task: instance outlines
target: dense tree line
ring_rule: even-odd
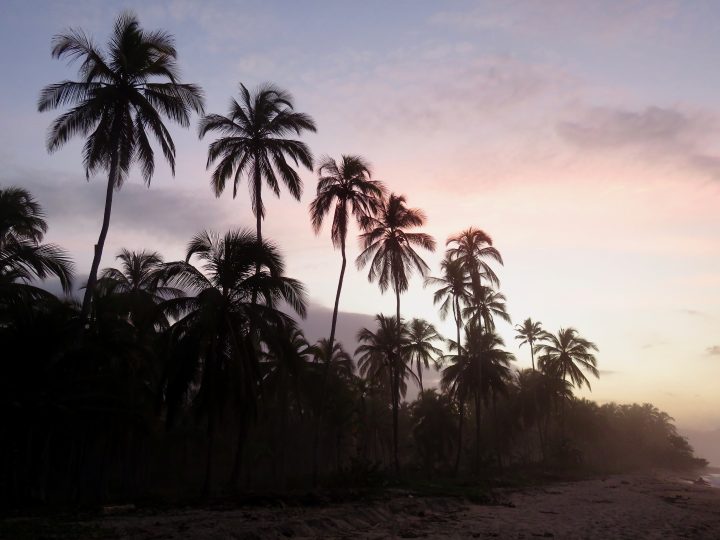
[[[437,277],[423,260],[423,252],[435,250],[435,239],[421,231],[426,215],[372,176],[371,164],[360,156],[325,157],[317,167],[317,192],[310,208],[310,224],[318,235],[329,220],[332,245],[340,251],[341,262],[329,338],[308,344],[297,321],[306,314],[307,292],[301,282],[287,275],[280,247],[262,235],[264,186],[279,196],[282,185],[298,201],[303,189],[297,167],[316,168],[311,150],[298,137],[317,128],[310,115],[296,111],[291,94],[268,83],[253,91],[240,84],[240,100],[232,100],[228,115],[206,114],[200,120],[200,135],[217,134],[207,149],[212,188],[218,197],[232,181],[234,197],[243,178],[248,184],[257,230],[201,231],[189,241],[183,261],[165,261],[159,252],[122,250],[109,268],[100,268],[114,197],[135,164],[148,184],[154,172],[153,136],[174,171],[175,148],[164,119],[189,127],[192,113],[205,114],[200,86],[179,82],[173,38],[163,31],[145,32],[132,14],[119,16],[104,51],[79,29],[54,38],[52,56],[79,61],[78,80],[49,85],[40,93],[39,110],[70,107],[51,124],[47,149],[54,151],[76,135],[84,138],[83,163],[87,176],[107,172],[106,210],[81,303],[72,298],[74,266],[64,249],[44,242],[47,225],[40,204],[22,187],[0,188],[0,338],[4,367],[0,385],[0,479],[4,501],[92,501],[142,495],[178,496],[331,482],[362,484],[377,474],[401,475],[403,471],[479,477],[499,468],[540,463],[584,464],[605,469],[645,466],[685,466],[696,462],[686,441],[677,435],[670,417],[649,405],[599,405],[573,397],[573,391],[598,376],[595,345],[570,327],[551,334],[530,318],[515,328],[519,342],[528,345],[532,369],[513,369],[514,357],[496,331],[496,323],[510,323],[496,268],[504,263],[490,236],[474,226],[450,238]],[[358,226],[361,250],[354,261],[382,291],[393,291],[397,307],[392,315],[377,314],[373,327],[358,329],[358,349],[349,351],[335,338],[343,281],[348,268],[348,235]],[[401,298],[416,273],[431,290],[441,317],[453,317],[455,339],[445,339],[427,320],[402,314]],[[58,297],[42,288],[40,281],[56,277],[68,296]],[[441,372],[440,385],[430,389],[422,376],[431,366]],[[420,389],[416,401],[404,400],[412,384]]]

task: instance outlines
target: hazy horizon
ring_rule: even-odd
[[[132,8],[146,29],[164,28],[176,37],[183,80],[200,84],[206,92],[206,111],[224,113],[240,82],[251,87],[272,80],[294,94],[297,108],[314,116],[319,133],[303,137],[316,155],[362,154],[374,165],[374,175],[428,214],[427,231],[435,236],[440,249],[426,260],[436,276],[446,237],[472,225],[489,233],[506,261],[498,273],[514,324],[532,316],[552,331],[571,325],[598,345],[601,378],[581,394],[601,402],[651,402],[674,417],[681,428],[709,431],[720,427],[720,334],[720,149],[715,141],[720,130],[720,109],[716,97],[720,76],[712,61],[720,51],[713,24],[720,6],[704,3],[510,3],[504,4],[397,2],[374,11],[370,5],[203,2],[83,2],[24,3],[9,1],[0,6],[0,60],[8,76],[0,91],[2,186],[18,185],[29,189],[46,210],[50,228],[47,239],[71,251],[79,274],[87,274],[102,215],[104,175],[85,182],[78,139],[50,156],[44,147],[48,124],[56,115],[36,113],[37,97],[43,85],[74,76],[74,69],[50,58],[50,38],[70,26],[81,27],[103,44],[117,12]],[[135,169],[117,197],[102,266],[111,266],[119,247],[158,250],[169,260],[181,257],[189,237],[200,230],[255,226],[244,180],[234,201],[228,192],[215,200],[205,166],[208,140],[198,141],[195,121],[191,130],[170,127],[178,148],[176,178],[160,160],[149,191]],[[300,204],[283,191],[279,200],[268,195],[263,233],[280,245],[287,258],[288,274],[305,282],[314,304],[332,306],[340,261],[325,229],[315,237],[306,212],[315,191],[315,174],[302,171],[305,190]],[[340,311],[370,315],[394,312],[394,299],[349,266]],[[453,337],[453,323],[440,320],[430,292],[416,277],[403,299],[403,316],[423,316]],[[498,330],[522,367],[530,364],[528,348],[517,349],[511,326],[498,322]],[[354,239],[349,246],[350,261],[359,253]]]

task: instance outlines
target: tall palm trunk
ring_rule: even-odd
[[[455,462],[454,467],[454,474],[458,473],[462,450],[463,434],[464,408],[464,399],[458,399],[459,414],[458,435],[457,450]]]
[[[262,242],[262,197],[261,193],[262,185],[262,178],[259,160],[257,155],[254,161],[254,176],[253,180],[254,184],[254,192],[256,204],[256,231],[258,242]]]
[[[402,359],[401,354],[401,331],[400,308],[400,292],[396,286],[396,321],[397,327],[396,346],[395,379],[392,386],[393,400],[393,441],[394,465],[396,474],[399,474],[400,469],[398,455],[398,419],[399,397],[399,377],[400,367]],[[398,281],[396,278],[396,285]]]
[[[424,391],[422,376],[422,365],[421,360],[419,357],[417,360],[417,371],[419,386],[421,395]]]
[[[203,495],[206,496],[210,495],[212,480],[212,467],[214,447],[215,437],[215,413],[212,400],[208,408],[208,421],[207,436],[208,438],[206,452],[206,459],[205,476],[203,490]],[[208,382],[211,389],[215,378],[213,371],[217,362],[217,344],[213,343],[211,351],[211,356],[214,361],[210,368],[208,376],[210,379]]]
[[[238,489],[240,481],[243,453],[247,428],[244,418],[240,418],[238,423],[234,461],[233,469],[231,473],[230,484],[232,489]],[[257,157],[254,162],[254,189],[256,205],[256,237],[258,244],[262,244],[262,220],[261,207],[262,203],[261,194],[261,182],[262,178]],[[252,293],[252,306],[257,303],[258,292],[256,288]],[[260,273],[260,262],[258,261],[255,268],[256,275]],[[228,329],[232,338],[234,337],[233,328]],[[250,333],[254,334],[255,330],[251,324]],[[255,342],[259,350],[260,346],[259,341]],[[239,414],[242,416],[242,410]]]
[[[481,391],[479,388],[475,390],[475,412],[476,434],[475,457],[475,462],[476,472],[480,472],[480,463],[481,425]]]
[[[529,340],[529,343],[531,352],[531,356],[532,370],[535,371],[534,352],[533,340]]]
[[[327,384],[334,343],[339,306],[339,302],[346,269],[347,258],[346,260],[345,238],[341,242],[341,249],[342,261],[340,274],[338,282],[331,325],[330,335],[328,345],[329,351],[323,376],[322,387],[322,398],[321,411],[325,406],[324,402],[326,393],[325,389]],[[318,417],[315,423],[313,439],[313,485],[316,485],[318,472],[318,459],[320,420]]]
[[[84,295],[81,311],[81,319],[83,322],[87,321],[90,311],[91,304],[97,280],[97,276],[108,231],[110,222],[113,197],[113,194],[117,181],[119,162],[119,151],[117,143],[111,159],[106,192],[105,203],[102,226],[98,240],[94,247],[94,253],[93,260]],[[112,137],[117,141],[119,137],[119,118],[113,122]]]

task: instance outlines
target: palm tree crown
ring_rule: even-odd
[[[433,325],[424,319],[414,318],[406,325],[407,335],[407,342],[403,348],[403,354],[407,356],[410,362],[410,365],[415,364],[418,383],[421,393],[423,390],[422,373],[423,369],[429,369],[431,362],[436,368],[440,368],[440,364],[439,360],[442,355],[442,351],[433,344],[444,341]]]
[[[50,296],[50,294],[28,284],[36,279],[44,279],[54,276],[58,278],[64,291],[68,292],[72,289],[73,277],[73,264],[68,254],[62,249],[54,244],[42,244],[47,227],[41,207],[26,190],[14,187],[0,189],[0,302],[7,302],[27,295],[31,297]]]
[[[502,265],[503,261],[499,252],[493,245],[491,237],[481,230],[471,227],[458,234],[449,238],[446,243],[448,247],[448,256],[452,259],[459,260],[472,282],[474,288],[478,288],[481,284],[481,279],[487,279],[493,287],[499,284],[498,277],[485,259],[490,259]]]
[[[331,239],[335,247],[342,247],[346,241],[350,213],[359,224],[366,216],[374,214],[385,193],[385,188],[382,182],[373,179],[369,163],[362,156],[342,155],[340,163],[329,157],[324,158],[318,169],[319,176],[316,197],[311,204],[310,212],[313,229],[317,235],[320,231],[325,217],[332,209],[334,203],[334,209],[331,232]]]
[[[408,232],[409,229],[421,226],[427,221],[424,212],[418,209],[407,208],[405,196],[392,194],[380,206],[376,216],[367,216],[363,221],[363,228],[366,232],[361,235],[361,239],[363,250],[356,260],[359,269],[370,263],[370,269],[368,277],[371,282],[377,280],[382,292],[391,287],[397,294],[407,290],[409,279],[415,269],[424,276],[429,269],[427,265],[412,246],[419,246],[430,251],[435,250],[435,241],[429,234]]]
[[[548,333],[543,338],[545,342],[538,347],[540,353],[539,366],[543,372],[564,379],[568,379],[571,383],[579,388],[585,384],[590,390],[591,386],[583,371],[587,371],[595,377],[599,379],[599,372],[597,368],[597,359],[591,351],[598,351],[597,346],[592,342],[581,337],[576,329],[572,328],[559,329],[557,336]]]
[[[535,344],[545,336],[546,332],[542,328],[540,321],[534,321],[530,318],[526,318],[522,324],[515,325],[516,334],[514,339],[519,340],[519,347],[526,344],[529,345],[531,353],[532,369],[535,370],[534,354],[535,352]]]
[[[208,150],[207,167],[217,162],[211,177],[211,185],[217,197],[223,192],[227,181],[232,180],[234,198],[243,175],[248,177],[253,212],[257,220],[257,235],[261,240],[261,222],[265,214],[262,198],[262,186],[263,180],[278,197],[282,181],[295,199],[299,200],[302,193],[302,182],[297,172],[288,162],[288,157],[297,166],[301,164],[312,171],[313,158],[309,147],[301,141],[285,137],[292,133],[300,136],[304,130],[316,132],[315,123],[309,115],[294,110],[293,99],[289,93],[268,83],[262,85],[253,93],[240,83],[240,102],[232,98],[228,115],[208,114],[200,121],[199,134],[201,138],[209,132],[216,132],[221,136],[211,143]]]

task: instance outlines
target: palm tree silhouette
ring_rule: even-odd
[[[405,395],[407,388],[406,378],[411,377],[418,379],[402,351],[408,345],[408,335],[406,326],[401,320],[399,325],[396,318],[376,314],[377,327],[375,331],[365,328],[361,329],[357,336],[360,345],[356,348],[355,355],[358,359],[358,366],[360,375],[368,379],[381,382],[387,379],[393,413],[393,460],[396,474],[399,470],[398,449],[398,414],[400,403],[400,398]]]
[[[543,342],[538,348],[541,355],[539,359],[539,367],[542,372],[552,378],[567,382],[581,389],[584,384],[591,390],[590,382],[583,371],[587,371],[598,379],[597,359],[591,351],[598,351],[597,346],[592,342],[581,337],[575,328],[570,327],[566,329],[561,328],[556,336],[547,332],[543,337]],[[565,437],[565,406],[569,398],[561,399],[561,435]]]
[[[435,241],[429,234],[408,232],[407,229],[422,226],[426,220],[425,215],[421,210],[406,207],[405,196],[391,194],[379,207],[376,215],[363,218],[362,228],[366,231],[361,236],[363,250],[355,261],[359,269],[370,263],[368,278],[371,282],[377,280],[381,291],[392,288],[396,295],[396,313],[397,335],[396,352],[398,364],[401,356],[401,337],[400,294],[408,289],[408,281],[415,269],[424,277],[429,268],[412,246],[419,246],[433,252],[435,248]],[[394,451],[396,472],[400,471],[397,456],[397,407],[394,412]],[[393,390],[393,399],[399,402],[398,391],[399,383],[396,379]]]
[[[516,334],[515,339],[520,341],[519,346],[527,344],[529,345],[531,353],[531,360],[533,372],[535,369],[535,363],[534,359],[535,345],[538,341],[544,337],[545,333],[540,322],[538,321],[534,321],[530,318],[527,318],[522,324],[515,325]]]
[[[595,377],[599,379],[599,372],[597,368],[597,359],[591,351],[598,351],[597,346],[592,342],[581,337],[576,329],[572,328],[563,329],[561,328],[556,336],[547,332],[543,337],[543,342],[538,346],[538,350],[541,354],[539,361],[539,368],[546,373],[567,380],[580,389],[584,385],[591,389],[590,382],[582,371],[586,371]]]
[[[74,266],[68,254],[62,249],[54,244],[43,244],[42,241],[47,230],[47,225],[41,207],[28,191],[14,187],[0,189],[0,306],[18,302],[31,303],[32,299],[43,298],[52,298],[51,293],[30,284],[37,279],[44,280],[52,276],[57,277],[64,291],[69,293],[72,288]]]
[[[159,308],[159,304],[168,299],[182,296],[182,291],[176,288],[161,285],[160,280],[163,268],[163,258],[159,253],[146,251],[135,252],[123,248],[116,257],[120,264],[120,268],[107,268],[102,271],[97,282],[97,290],[105,294],[113,295],[123,306],[124,310],[135,327],[144,331],[154,327],[165,329],[169,323]]]
[[[475,405],[476,437],[475,460],[476,471],[480,466],[481,430],[481,403],[490,390],[497,390],[499,379],[507,380],[509,362],[514,360],[514,356],[503,349],[504,342],[500,336],[493,332],[488,332],[476,323],[469,323],[465,330],[465,355],[457,354],[446,357],[451,363],[443,370],[442,379],[442,387],[450,390],[462,403],[472,394]],[[461,349],[456,341],[450,341],[450,349],[457,352]],[[487,369],[492,375],[487,377],[482,373]],[[458,456],[455,462],[460,462]]]
[[[201,119],[199,127],[200,139],[209,132],[216,132],[221,136],[209,145],[207,163],[208,169],[217,161],[211,177],[211,185],[216,196],[220,196],[228,180],[233,181],[233,199],[236,195],[239,184],[244,175],[248,178],[253,213],[256,218],[256,237],[262,242],[262,221],[265,215],[262,193],[263,180],[278,197],[280,193],[280,181],[284,184],[294,198],[299,201],[302,193],[302,182],[297,172],[288,162],[288,157],[297,166],[301,164],[312,171],[313,159],[310,149],[302,141],[286,138],[291,132],[299,136],[304,130],[316,132],[315,123],[309,115],[294,110],[293,99],[289,93],[269,83],[264,83],[253,93],[240,83],[240,102],[232,98],[228,115],[209,114]]]
[[[449,258],[460,262],[471,281],[474,290],[478,290],[482,283],[482,279],[486,279],[493,286],[499,285],[498,277],[485,259],[490,259],[502,265],[503,261],[501,256],[497,249],[493,247],[491,237],[481,230],[471,227],[458,234],[449,238],[446,243],[448,247],[447,254]]]
[[[438,341],[443,342],[444,340],[433,325],[424,319],[416,318],[412,318],[406,326],[407,334],[407,342],[402,353],[407,356],[412,367],[413,362],[416,367],[418,384],[421,394],[424,390],[422,373],[423,369],[429,369],[431,362],[438,370],[440,366],[439,358],[442,356],[442,351],[433,344]]]
[[[83,150],[83,163],[87,177],[101,170],[108,172],[108,178],[102,227],[95,250],[82,305],[82,319],[87,319],[97,280],[97,275],[110,222],[113,192],[121,187],[133,163],[139,164],[146,184],[150,184],[155,169],[154,154],[147,132],[155,138],[174,175],[175,159],[175,145],[162,119],[163,115],[184,127],[189,127],[191,112],[203,113],[203,95],[198,85],[180,83],[176,61],[177,54],[172,36],[163,31],[144,31],[133,13],[125,12],[117,18],[105,51],[98,48],[82,30],[71,29],[53,38],[52,56],[81,62],[78,81],[64,81],[46,86],[42,91],[38,103],[38,111],[52,110],[67,105],[75,105],[55,120],[50,127],[47,143],[48,151],[54,152],[77,134],[86,138]]]
[[[343,155],[339,164],[329,156],[324,158],[318,170],[319,177],[316,197],[310,205],[310,213],[313,229],[317,235],[320,231],[325,217],[334,209],[331,230],[331,239],[334,247],[341,249],[342,262],[333,311],[328,347],[333,350],[335,337],[339,303],[346,267],[346,241],[351,214],[357,223],[361,224],[364,217],[375,213],[385,193],[385,186],[380,182],[372,179],[371,167],[361,156]],[[313,480],[317,481],[317,456],[319,440],[319,425],[315,425],[313,448]],[[322,379],[321,395],[324,396],[327,376],[328,365]]]
[[[319,177],[316,197],[310,205],[310,214],[314,231],[317,235],[321,229],[325,216],[330,213],[334,205],[334,210],[331,231],[332,245],[341,249],[342,262],[333,312],[329,341],[329,347],[333,348],[340,297],[346,266],[346,241],[350,216],[351,214],[359,225],[365,217],[375,213],[385,194],[385,188],[381,181],[372,180],[370,166],[361,156],[343,155],[339,164],[333,159],[329,157],[324,158],[318,170]]]
[[[441,263],[441,270],[443,274],[441,277],[428,277],[425,281],[426,286],[430,285],[439,287],[435,292],[433,298],[434,305],[440,303],[440,316],[444,321],[448,313],[451,309],[456,328],[456,343],[461,344],[460,332],[462,325],[462,319],[461,304],[467,304],[472,297],[471,284],[466,276],[464,265],[461,260],[453,260],[447,254]],[[461,348],[457,354],[462,354]]]
[[[260,379],[257,336],[272,338],[277,335],[276,327],[293,328],[294,322],[277,307],[282,301],[302,317],[306,311],[306,298],[304,287],[296,280],[284,276],[284,264],[278,248],[270,242],[258,242],[255,235],[246,230],[232,230],[222,236],[206,231],[195,236],[188,246],[186,260],[165,264],[162,284],[188,291],[188,296],[168,300],[163,304],[166,314],[176,320],[170,331],[175,376],[168,383],[169,418],[173,407],[188,391],[197,372],[202,371],[198,393],[199,408],[208,419],[208,441],[206,465],[205,492],[210,491],[212,475],[212,460],[216,423],[228,393],[235,396],[238,426],[238,440],[231,482],[235,485],[239,478],[242,449],[248,421],[255,414],[257,384]],[[203,269],[197,268],[188,261],[196,257]]]
[[[469,322],[477,325],[482,328],[485,332],[493,332],[495,329],[495,317],[499,318],[506,322],[510,323],[511,319],[507,311],[506,300],[503,294],[487,286],[481,285],[479,288],[474,290],[471,302],[463,311],[463,315],[468,318]]]

